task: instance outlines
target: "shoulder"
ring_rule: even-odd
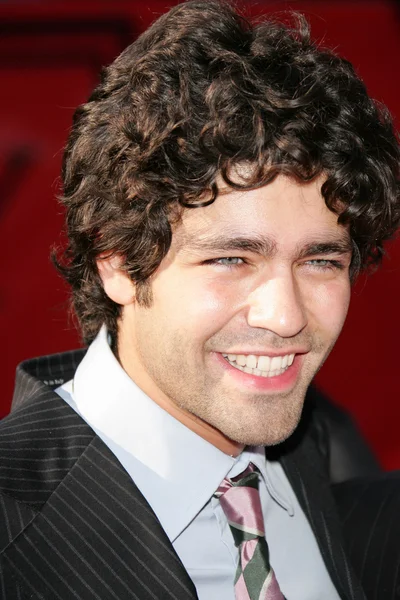
[[[85,355],[87,349],[79,349],[66,352],[43,356],[27,360],[18,365],[16,372],[16,381],[12,404],[12,410],[27,402],[31,398],[46,393],[49,389],[53,390],[72,378],[78,366]]]
[[[48,501],[73,468],[76,462],[91,442],[95,435],[73,410],[47,385],[26,373],[20,381],[21,402],[0,424],[0,586],[5,598],[32,598],[32,593],[25,586],[22,578],[16,577],[16,573],[7,556],[10,549],[14,547],[17,541],[23,539],[25,532],[34,530]],[[32,546],[32,554],[38,551]]]
[[[332,486],[332,490],[343,528],[343,535],[349,557],[368,598],[372,600],[381,600],[397,598],[400,590],[400,574],[398,566],[400,562],[400,519],[399,515],[400,495],[400,470],[351,480]]]
[[[91,429],[70,406],[66,403],[47,385],[29,373],[22,364],[16,381],[19,386],[19,402],[9,415],[0,422],[0,491],[1,523],[7,525],[1,527],[0,546],[11,539],[32,520],[52,493],[68,473],[95,436]]]
[[[312,414],[312,419],[318,432],[318,442],[320,450],[325,454],[328,464],[330,481],[335,483],[356,477],[375,475],[381,472],[380,465],[358,427],[356,422],[348,411],[337,404],[315,387],[311,386],[308,391],[307,398]]]

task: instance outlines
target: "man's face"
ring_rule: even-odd
[[[280,175],[274,182],[257,190],[245,191],[224,191],[211,206],[186,210],[174,233],[170,251],[150,281],[154,303],[148,308],[133,303],[125,306],[120,331],[119,350],[122,364],[135,381],[155,400],[175,406],[211,425],[230,439],[243,444],[275,445],[289,436],[298,424],[307,387],[333,347],[345,320],[350,296],[349,270],[351,247],[348,231],[337,223],[337,218],[326,206],[320,192],[321,180],[304,185]]]

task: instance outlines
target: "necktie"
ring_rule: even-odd
[[[235,577],[235,595],[237,600],[285,600],[269,561],[269,552],[266,540],[258,485],[259,474],[251,463],[249,467],[240,475],[232,479],[225,478],[216,493],[229,524],[233,535],[235,544],[239,551],[239,561]]]

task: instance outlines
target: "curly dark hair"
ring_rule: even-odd
[[[74,308],[86,343],[92,340],[103,322],[115,337],[121,307],[106,297],[96,265],[99,255],[120,254],[127,273],[137,285],[137,301],[147,306],[152,302],[149,280],[170,248],[173,226],[185,208],[203,205],[206,191],[209,204],[218,196],[217,176],[233,187],[252,188],[269,183],[279,172],[305,182],[323,173],[322,193],[328,207],[338,214],[339,222],[349,224],[354,250],[352,272],[381,260],[384,241],[393,235],[399,220],[399,147],[388,111],[370,99],[364,85],[349,62],[312,42],[305,17],[293,14],[289,24],[269,19],[252,24],[225,2],[192,1],[176,6],[157,21],[104,70],[100,83],[86,103],[77,108],[63,163],[63,195],[69,244],[57,265],[72,287]],[[253,165],[245,182],[231,181],[232,166],[245,162]]]

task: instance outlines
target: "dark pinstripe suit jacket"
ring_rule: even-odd
[[[28,361],[18,368],[13,412],[0,423],[0,596],[2,600],[46,599],[109,600],[156,600],[163,599],[185,600],[197,598],[194,586],[150,507],[117,459],[92,430],[52,389],[71,377],[83,355],[83,350]],[[277,452],[294,490],[311,524],[330,575],[342,600],[366,600],[344,552],[340,532],[340,524],[312,427],[308,430],[305,435],[300,426],[298,433]]]

